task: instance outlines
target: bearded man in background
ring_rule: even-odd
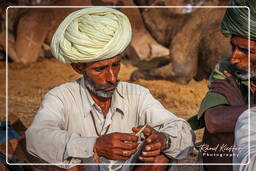
[[[234,139],[234,131],[237,120],[244,111],[248,109],[248,104],[255,106],[256,99],[255,95],[256,87],[256,12],[256,1],[235,0],[231,2],[231,6],[248,6],[250,10],[250,36],[249,38],[248,23],[248,9],[244,7],[236,8],[228,8],[222,22],[221,30],[224,35],[231,37],[231,44],[233,48],[231,57],[222,59],[216,66],[209,79],[209,90],[202,102],[198,114],[190,119],[189,122],[194,130],[205,127],[203,139],[204,146],[211,147],[218,147],[217,151],[211,150],[203,153],[203,163],[232,163],[232,151],[221,150],[221,147],[233,147]],[[226,165],[224,166],[204,166],[205,171],[225,171],[232,170],[232,165]],[[249,73],[249,65],[251,69],[250,74]],[[249,92],[250,99],[248,96]]]

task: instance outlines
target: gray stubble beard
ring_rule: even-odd
[[[236,77],[244,81],[250,80],[248,79],[250,78],[255,78],[256,76],[256,72],[255,72],[251,70],[250,72],[250,76],[249,77],[249,73],[247,69],[247,73],[240,74],[237,72],[233,73],[237,76]]]
[[[87,75],[85,76],[84,77],[84,81],[85,85],[90,92],[94,94],[98,97],[103,98],[111,98],[113,95],[116,89],[115,87],[115,89],[110,91],[105,91],[101,89],[103,88],[97,87],[96,87],[92,79]],[[116,84],[116,88],[117,86],[119,82],[119,80]]]

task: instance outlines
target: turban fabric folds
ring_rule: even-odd
[[[119,11],[111,8],[101,7],[93,7],[79,10],[72,13],[65,18],[59,26],[54,35],[51,42],[51,49],[53,54],[55,58],[64,63],[77,63],[79,62],[84,63],[102,60],[106,59],[111,58],[123,52],[129,44],[131,40],[132,34],[131,25],[129,21],[128,17]]]
[[[239,5],[240,6],[247,6],[250,10],[250,39],[255,40],[256,40],[256,0],[234,0],[231,2],[231,6],[237,6],[237,7],[239,8],[228,8],[221,24],[221,29],[222,33],[226,36],[234,35],[243,37],[248,38],[249,34],[248,22],[249,14],[249,10],[245,7],[238,7]]]

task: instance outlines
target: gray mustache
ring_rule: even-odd
[[[103,85],[97,86],[95,89],[96,91],[105,89],[110,88],[116,87],[114,88],[116,88],[119,82],[118,80],[116,83],[107,83]]]

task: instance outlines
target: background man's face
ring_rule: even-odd
[[[234,74],[239,78],[243,80],[248,80],[248,58],[249,52],[251,57],[250,62],[251,70],[250,75],[251,73],[251,78],[254,77],[256,77],[256,41],[250,40],[250,51],[248,48],[248,39],[241,37],[237,36],[233,36],[231,39],[232,49],[232,57],[230,63],[233,68],[235,73]]]
[[[104,60],[91,63],[90,63],[86,66],[84,74],[85,84],[87,88],[88,88],[90,92],[101,98],[111,98],[118,84],[118,76],[120,69],[121,56],[117,56],[112,58]]]

